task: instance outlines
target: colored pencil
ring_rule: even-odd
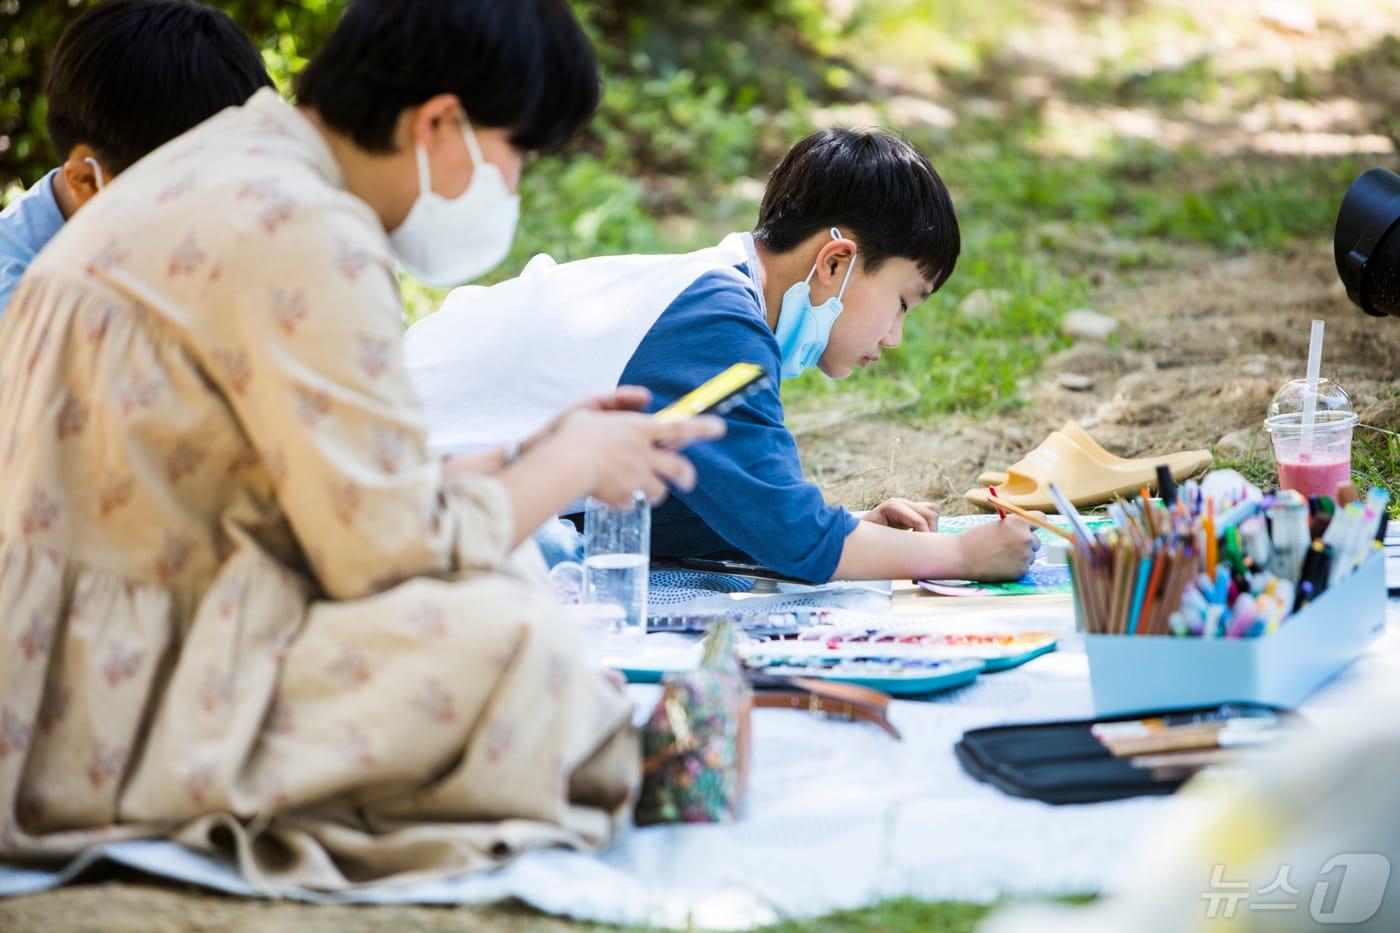
[[[1105,632],[1111,632],[1115,625],[1118,614],[1118,605],[1121,599],[1122,583],[1126,568],[1127,554],[1126,549],[1121,547],[1121,537],[1113,549],[1112,570],[1110,581],[1108,608],[1103,627]]]
[[[1073,541],[1074,537],[1070,532],[1052,524],[1015,504],[998,500],[998,512],[1004,510],[1025,520],[1033,525],[1054,533],[1067,540]]]
[[[1215,531],[1214,513],[1212,500],[1207,500],[1204,518],[1202,520],[1205,542],[1205,550],[1206,564],[1205,571],[1210,578],[1215,578],[1218,559],[1218,543]]]
[[[1139,562],[1130,609],[1125,625],[1125,630],[1127,634],[1131,635],[1136,633],[1149,578],[1155,561],[1150,551]]]
[[[1144,634],[1153,634],[1150,623],[1144,630],[1144,621],[1149,623],[1154,620],[1151,614],[1154,602],[1154,594],[1158,587],[1165,567],[1168,563],[1168,555],[1164,544],[1159,541],[1157,558],[1153,561],[1153,565],[1139,614],[1139,621],[1135,628],[1142,630]]]

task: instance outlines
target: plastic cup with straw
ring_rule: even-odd
[[[1351,438],[1357,415],[1348,410],[1319,410],[1319,383],[1325,321],[1313,320],[1311,329],[1306,379],[1302,384],[1301,410],[1281,411],[1266,418],[1266,428],[1271,435],[1281,488],[1294,489],[1306,496],[1335,496],[1340,485],[1351,480]]]

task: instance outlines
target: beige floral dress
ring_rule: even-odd
[[[588,667],[545,590],[510,550],[512,518],[500,484],[490,477],[448,477],[426,448],[424,427],[400,351],[402,316],[386,235],[367,205],[345,191],[331,152],[309,122],[268,90],[173,141],[130,169],[71,221],[31,267],[0,323],[0,858],[63,858],[104,840],[162,836],[230,855],[250,879],[332,889],[375,880],[474,870],[536,845],[594,846],[607,840],[636,787],[638,751],[624,696]]]

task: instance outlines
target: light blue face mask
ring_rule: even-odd
[[[817,269],[816,263],[805,280],[795,284],[785,292],[775,333],[780,350],[782,379],[794,378],[810,367],[817,365],[826,348],[834,322],[843,310],[843,297],[856,260],[853,254],[839,292],[820,306],[812,306],[810,292],[810,281]],[[833,227],[830,231],[833,239],[843,239],[839,229]]]

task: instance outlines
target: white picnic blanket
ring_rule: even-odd
[[[1062,631],[1060,650],[927,702],[899,702],[891,713],[906,739],[898,744],[870,726],[820,721],[803,713],[767,710],[754,713],[755,757],[746,817],[733,825],[634,829],[597,856],[556,850],[530,853],[498,871],[454,880],[368,889],[335,896],[253,890],[227,867],[165,842],[124,843],[89,853],[60,872],[33,872],[0,866],[0,895],[37,891],[64,883],[101,857],[158,875],[252,897],[278,893],[305,900],[383,903],[480,903],[515,897],[544,911],[588,920],[668,927],[747,928],[787,916],[807,917],[899,896],[989,901],[1000,896],[1094,892],[1111,881],[1119,858],[1172,801],[1161,798],[1058,807],[1012,798],[967,777],[956,762],[951,746],[965,730],[983,725],[1092,716],[1087,663],[1064,604],[1029,609],[1018,625]],[[1388,634],[1367,654],[1303,707],[1309,716],[1352,715],[1374,685],[1393,682],[1400,671],[1400,601],[1390,602]],[[655,688],[632,687],[640,710],[655,696]]]

